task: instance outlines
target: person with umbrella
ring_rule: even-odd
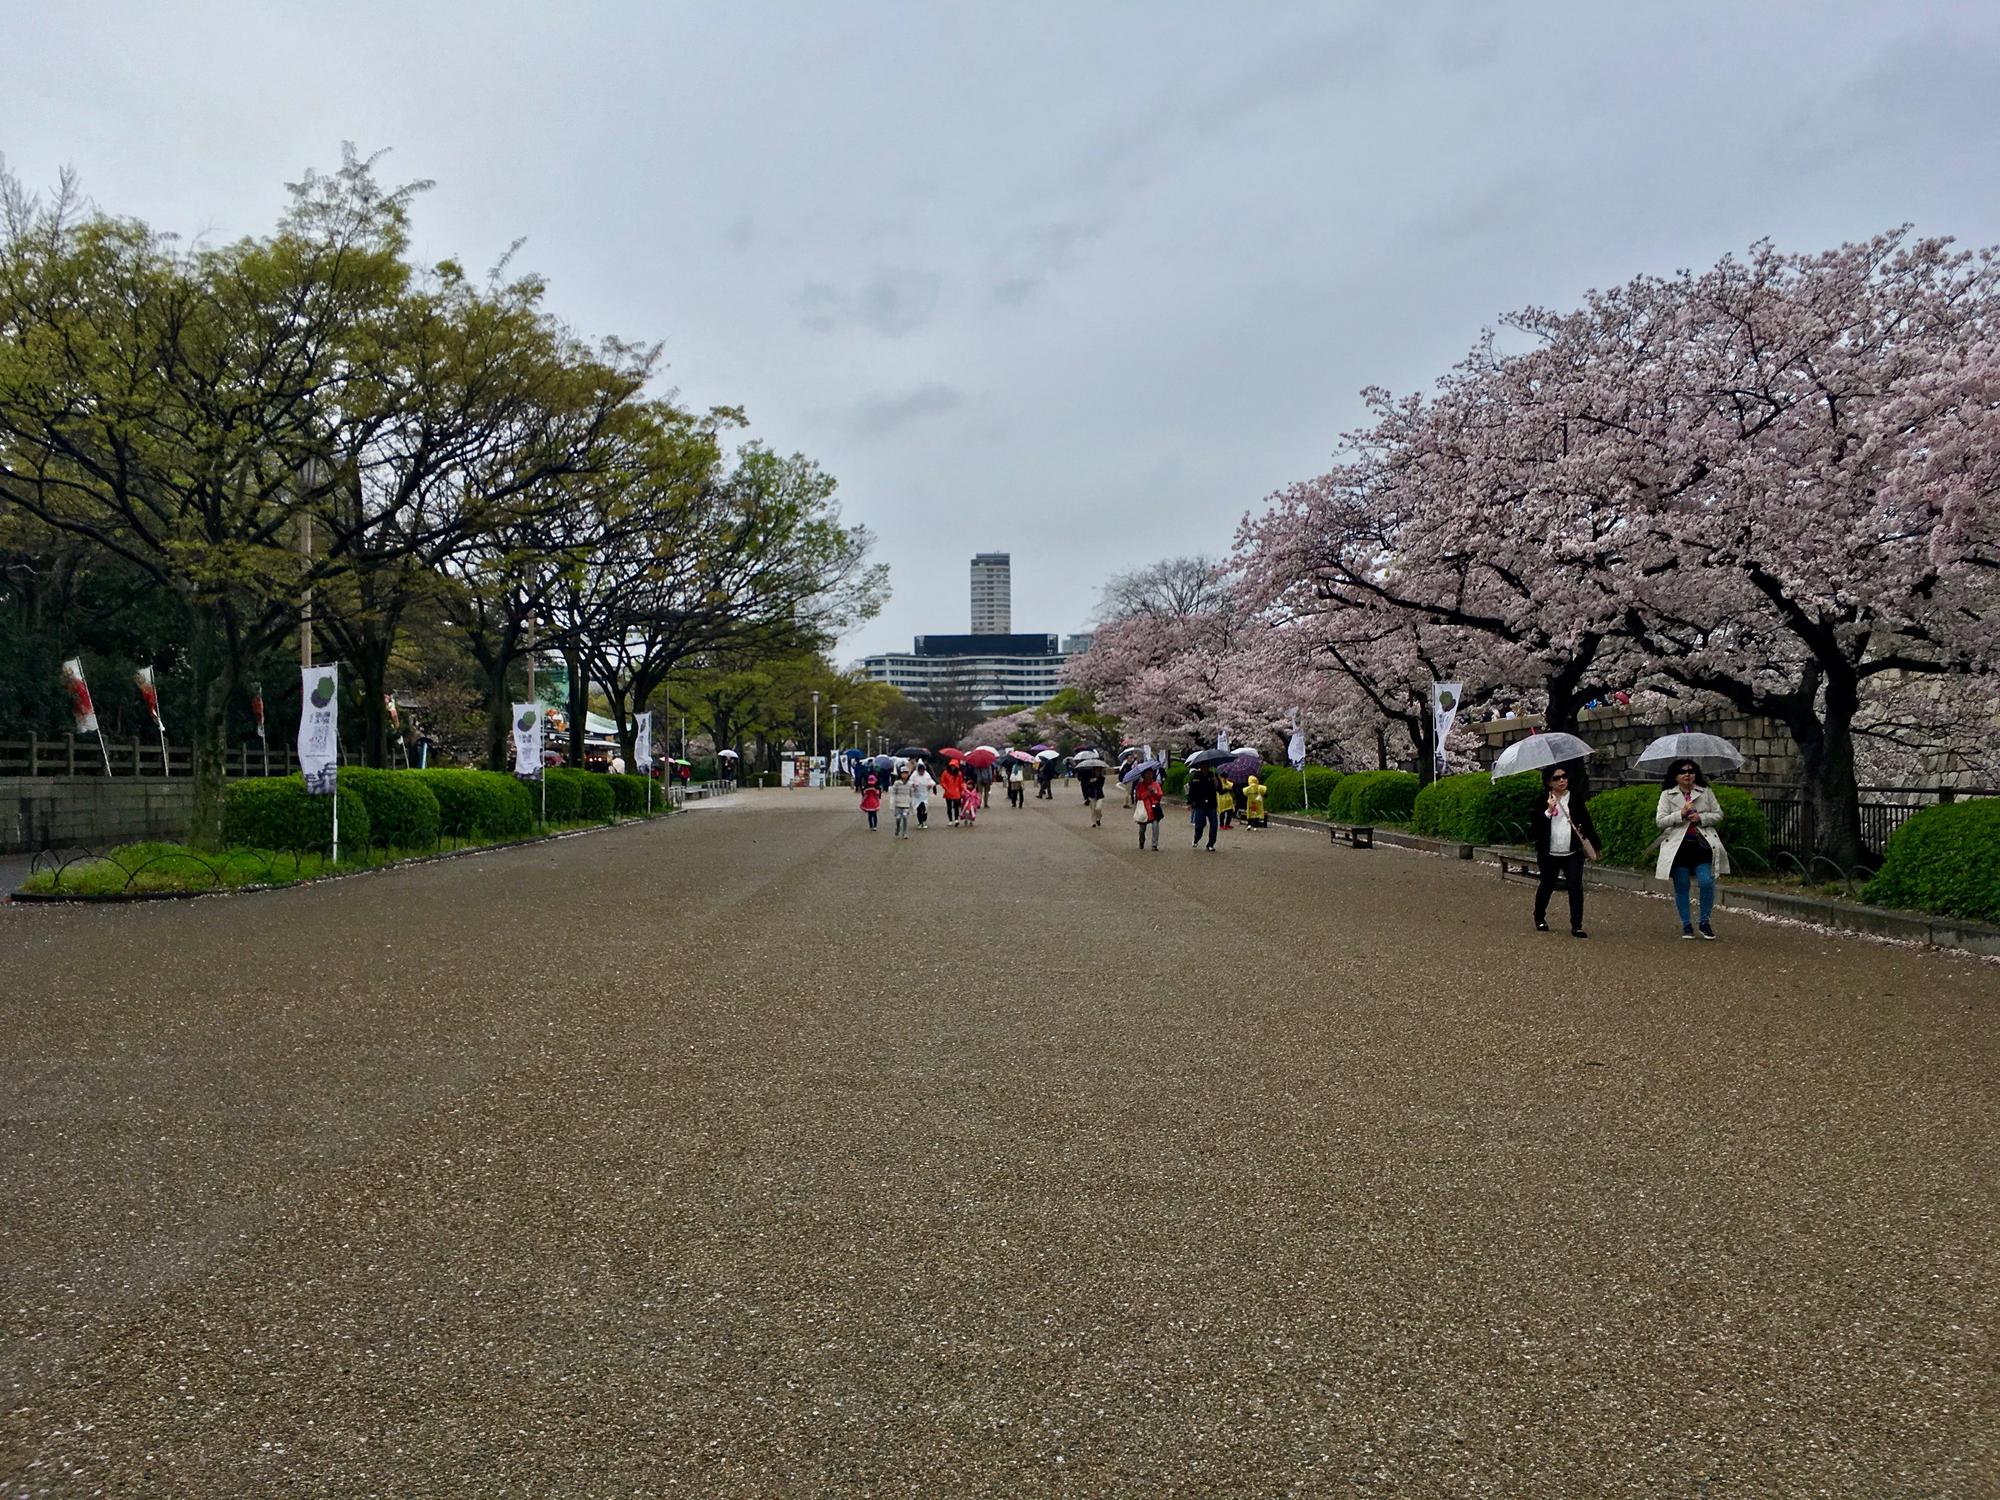
[[[1164,818],[1163,806],[1164,794],[1158,762],[1140,762],[1133,778],[1132,790],[1135,807],[1135,820],[1139,825],[1139,846],[1142,851],[1147,847],[1147,835],[1150,828],[1153,853],[1159,850],[1159,827]]]
[[[1038,760],[1037,772],[1038,800],[1053,800],[1052,784],[1054,779],[1058,755],[1053,749],[1045,748],[1036,752]]]
[[[1213,852],[1218,829],[1218,804],[1220,789],[1217,777],[1209,762],[1191,763],[1185,790],[1194,830],[1193,847],[1201,848],[1204,826],[1207,832],[1207,850]]]
[[[1594,862],[1598,857],[1598,836],[1586,804],[1580,798],[1572,802],[1570,771],[1560,763],[1544,771],[1545,799],[1532,816],[1540,874],[1534,905],[1535,930],[1549,931],[1545,915],[1556,884],[1567,883],[1572,937],[1587,938],[1583,925],[1583,868],[1586,858]]]
[[[1085,804],[1091,812],[1091,827],[1102,827],[1102,807],[1105,791],[1105,765],[1100,759],[1079,757],[1072,764]]]
[[[1018,757],[1020,751],[1009,757],[1006,780],[1008,804],[1017,810],[1024,806],[1025,798],[1025,775],[1023,766]]]
[[[1661,831],[1655,878],[1671,882],[1683,939],[1694,939],[1697,931],[1690,908],[1690,883],[1699,887],[1699,936],[1710,941],[1716,937],[1710,921],[1714,901],[1716,875],[1729,873],[1727,850],[1712,831],[1725,816],[1697,760],[1688,758],[1668,767],[1656,809],[1656,825]]]
[[[961,806],[965,790],[965,782],[959,758],[949,758],[938,778],[938,788],[946,804],[948,825],[955,826],[959,823]]]

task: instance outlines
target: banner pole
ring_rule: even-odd
[[[337,865],[339,856],[338,784],[336,775],[335,791],[333,796],[332,817],[332,852],[331,863]]]
[[[104,761],[106,778],[112,777],[113,773],[102,731],[101,726],[96,731],[100,746],[100,750]]]
[[[159,725],[160,739],[162,747],[162,767],[163,777],[170,777],[170,759],[168,745],[163,723]]]

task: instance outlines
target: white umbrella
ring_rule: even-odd
[[[1681,732],[1659,737],[1648,744],[1634,762],[1635,769],[1656,776],[1681,761],[1694,761],[1705,774],[1727,773],[1740,769],[1746,757],[1727,739],[1707,733]]]
[[[1492,777],[1496,780],[1508,775],[1586,758],[1594,753],[1592,747],[1574,735],[1563,732],[1550,732],[1530,735],[1507,746],[1496,760],[1492,769]]]
[[[1051,750],[1036,752],[1036,759],[1044,761],[1053,760],[1058,758],[1058,752]]]
[[[740,758],[740,754],[732,749],[721,749],[716,752],[717,758],[721,758],[736,759]]]

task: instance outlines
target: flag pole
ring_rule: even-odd
[[[99,740],[101,753],[104,763],[106,777],[110,778],[113,774],[108,754],[108,749],[105,743],[100,724],[96,729],[96,733]]]

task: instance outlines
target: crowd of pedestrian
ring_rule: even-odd
[[[1715,939],[1712,921],[1717,877],[1729,871],[1727,851],[1716,832],[1725,815],[1698,762],[1687,758],[1668,767],[1654,815],[1659,833],[1655,877],[1670,884],[1683,938]],[[932,799],[943,801],[947,827],[973,829],[984,801],[997,783],[1013,810],[1025,806],[1029,770],[1022,762],[974,767],[949,757],[934,777],[926,760],[912,757],[885,777],[870,772],[858,784],[859,803],[873,832],[886,795],[896,839],[927,830]],[[1557,889],[1566,893],[1571,936],[1585,939],[1583,869],[1601,857],[1601,839],[1584,798],[1572,799],[1572,772],[1563,764],[1543,771],[1543,796],[1531,818],[1538,874],[1532,917],[1536,931],[1549,932],[1548,912]],[[1235,826],[1238,815],[1248,829],[1268,828],[1267,788],[1253,772],[1240,781],[1205,763],[1190,770],[1185,789],[1195,850],[1213,852],[1220,832]],[[1158,851],[1166,796],[1162,765],[1129,752],[1124,760],[1125,805],[1132,810],[1140,850]],[[1109,765],[1087,753],[1070,770],[1094,829],[1102,827]],[[1058,769],[1052,756],[1033,767],[1037,800],[1052,800]]]

